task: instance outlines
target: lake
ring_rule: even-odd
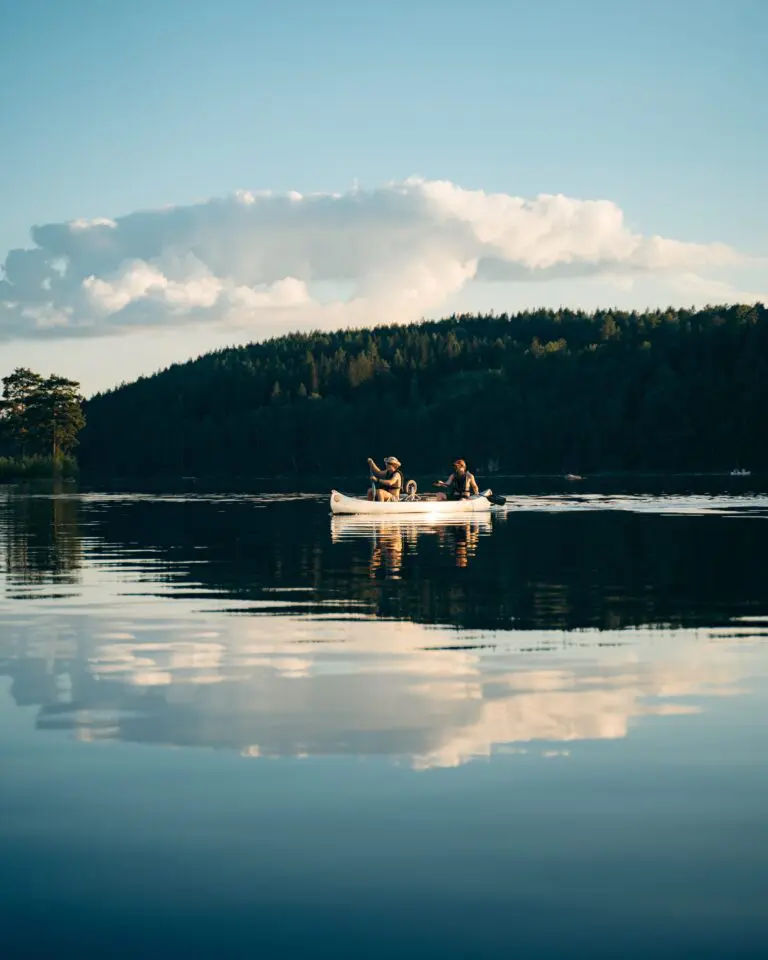
[[[768,496],[758,492],[584,493],[540,490],[514,494],[494,516],[440,524],[330,518],[327,495],[32,491],[0,486],[0,956],[169,957],[755,957],[768,955]]]

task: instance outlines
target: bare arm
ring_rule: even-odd
[[[470,493],[473,495],[479,495],[479,489],[476,481],[474,475],[470,474],[469,479],[470,483],[469,484]]]
[[[445,487],[451,486],[454,479],[454,475],[452,473],[446,481],[438,480],[435,484],[436,486]]]
[[[380,470],[372,458],[368,458],[368,464],[372,475],[376,476],[377,478],[381,478],[387,471]]]

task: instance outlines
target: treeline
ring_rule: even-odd
[[[0,482],[8,481],[46,479],[53,477],[72,479],[78,477],[79,469],[77,461],[73,456],[60,454],[56,457],[44,457],[40,456],[26,457],[0,457]]]
[[[248,346],[221,350],[94,397],[86,406],[88,423],[82,435],[81,464],[88,470],[117,476],[192,475],[365,474],[366,456],[398,455],[408,474],[443,469],[460,455],[478,472],[580,472],[604,470],[714,470],[768,467],[768,309],[759,304],[643,312],[543,310],[513,315],[461,315],[434,322],[329,333],[295,334]]]

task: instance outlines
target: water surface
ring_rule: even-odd
[[[440,524],[330,518],[326,496],[37,493],[0,488],[0,824],[1,956],[28,957],[77,948],[81,956],[373,957],[620,956],[762,956],[768,949],[768,644],[767,498],[761,495],[520,495],[494,516]]]

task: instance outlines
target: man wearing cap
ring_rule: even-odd
[[[466,499],[473,495],[478,495],[479,489],[474,477],[467,469],[464,459],[458,459],[453,463],[454,471],[446,481],[436,481],[435,486],[447,489],[445,493],[440,493],[436,496],[441,500],[453,500]]]
[[[381,471],[372,459],[368,457],[368,464],[371,475],[371,480],[375,487],[375,497],[377,501],[398,501],[403,488],[403,478],[400,471],[401,463],[396,457],[386,457],[384,461],[385,469]],[[368,500],[374,500],[374,491],[368,490]]]

